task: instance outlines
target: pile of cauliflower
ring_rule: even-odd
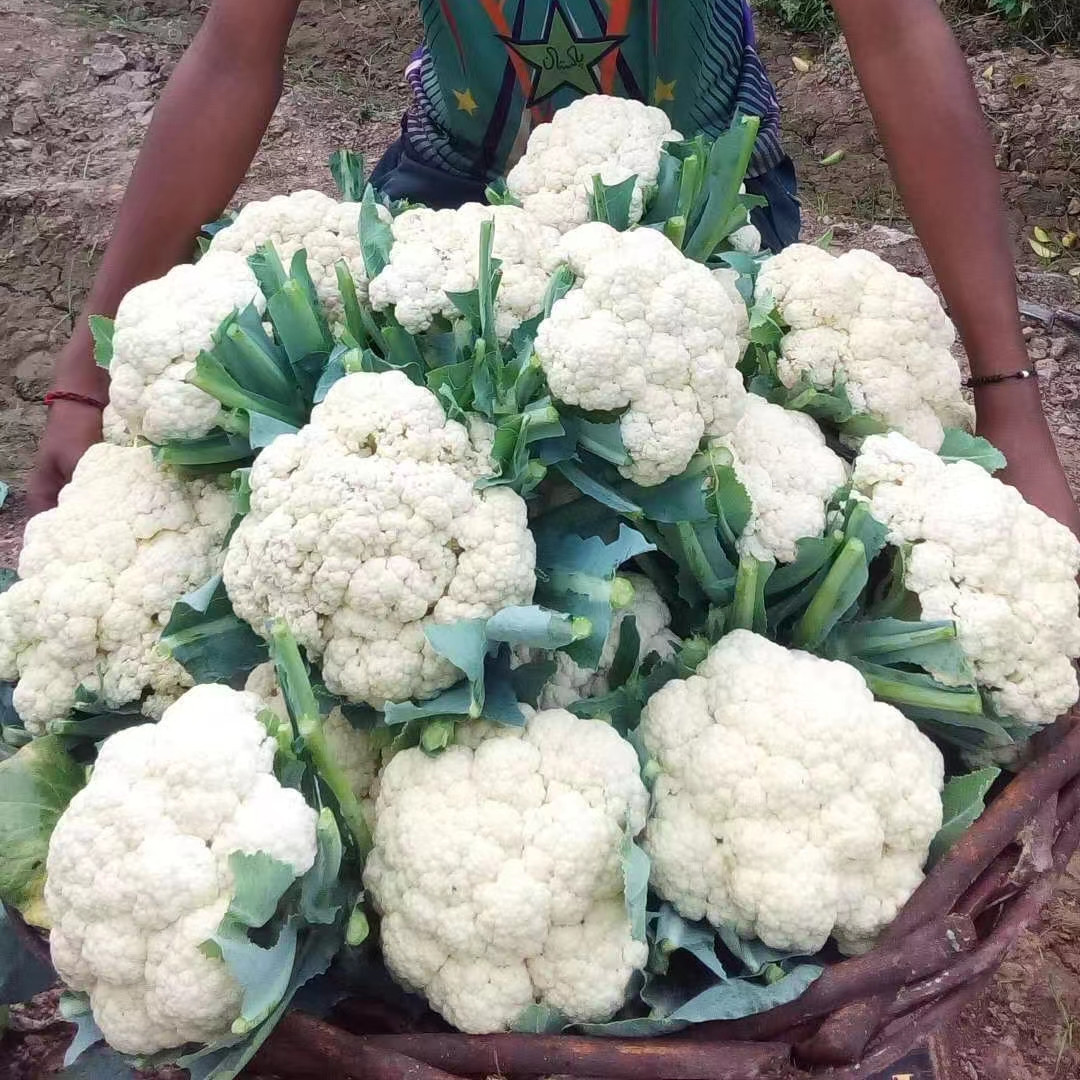
[[[659,108],[588,96],[536,130],[495,205],[445,210],[345,202],[309,190],[246,205],[198,260],[130,291],[113,324],[108,441],[87,452],[54,508],[29,522],[15,583],[0,593],[0,679],[11,684],[16,742],[52,737],[85,784],[40,837],[53,964],[115,1051],[142,1056],[200,1043],[215,1055],[287,1003],[294,958],[369,948],[399,984],[464,1033],[504,1032],[547,1015],[566,1027],[637,1018],[660,960],[645,906],[677,912],[701,936],[735,934],[792,956],[869,951],[921,882],[942,823],[947,760],[936,741],[827,641],[802,642],[790,628],[843,552],[897,567],[906,611],[955,626],[959,659],[939,649],[922,666],[928,681],[967,688],[989,718],[1026,738],[1078,701],[1080,541],[975,462],[937,456],[950,429],[970,427],[950,323],[932,291],[864,251],[836,255],[800,244],[772,257],[744,231],[726,241],[755,276],[689,258],[650,212],[677,133]],[[227,382],[191,381],[238,316],[280,350],[281,376],[307,386],[303,418],[256,441]],[[285,267],[302,252],[310,279],[303,296],[333,351],[288,359],[264,263],[270,243]],[[858,438],[794,408],[805,388],[846,397],[884,433]],[[634,179],[628,230],[588,219],[595,176],[608,186]],[[763,347],[749,308],[773,312],[779,326],[770,401],[754,372]],[[209,437],[241,446],[229,463],[170,455]],[[872,617],[867,588],[836,617],[844,634]],[[184,667],[205,633],[220,683]],[[255,919],[252,883],[235,872],[243,855],[273,902]],[[0,755],[0,804],[25,757]],[[286,966],[265,973],[272,926]],[[844,532],[859,513],[871,523],[854,541]],[[0,819],[0,889],[9,869]]]

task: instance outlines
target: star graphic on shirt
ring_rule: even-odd
[[[676,80],[666,82],[657,77],[654,90],[654,104],[658,105],[667,101],[674,102],[675,98],[675,92]]]
[[[458,110],[462,111],[471,116],[477,111],[478,105],[471,92],[471,88],[467,88],[463,91],[453,90],[452,92],[456,100]]]
[[[600,85],[593,69],[607,55],[625,40],[625,34],[594,38],[580,37],[568,21],[560,5],[557,1],[551,8],[546,28],[540,40],[516,41],[508,37],[501,37],[507,47],[524,60],[533,70],[533,80],[528,105],[535,105],[545,100],[564,87],[570,87],[586,94],[599,93]]]

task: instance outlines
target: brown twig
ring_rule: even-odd
[[[880,950],[847,960],[825,970],[804,994],[791,1003],[739,1020],[711,1022],[699,1025],[693,1030],[693,1038],[713,1038],[758,1040],[776,1038],[808,1020],[815,1019],[854,999],[875,993],[889,991],[942,970],[976,943],[976,934],[971,921],[965,917],[954,915],[919,929],[891,949]]]
[[[454,1034],[418,1034],[395,1036],[374,1036],[356,1041],[373,1048],[392,1050],[455,1073],[469,1075],[546,1076],[561,1073],[581,1073],[610,1080],[750,1080],[764,1075],[789,1059],[790,1047],[781,1043],[696,1042],[683,1039],[613,1039],[558,1035],[505,1034],[473,1036]]]

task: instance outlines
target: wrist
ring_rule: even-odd
[[[81,395],[101,401],[107,401],[109,392],[109,379],[108,372],[96,364],[93,354],[93,344],[89,333],[76,332],[57,358],[51,386],[52,391],[63,391]]]

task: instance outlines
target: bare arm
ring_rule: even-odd
[[[974,375],[1012,372],[1029,366],[1018,314],[1014,267],[991,141],[962,52],[934,0],[832,0],[901,193],[962,336]],[[1007,477],[1032,502],[1080,532],[1080,517],[1056,454],[1035,381],[1002,383],[975,391],[979,428],[1003,450],[1011,463]]]
[[[135,285],[162,274],[189,256],[199,227],[219,215],[239,186],[261,141],[280,95],[284,51],[299,0],[215,0],[202,26],[163,91],[119,211],[112,236],[71,339],[57,359],[54,387],[102,398],[107,395],[107,375],[94,365],[87,315],[114,313],[121,297]],[[51,505],[86,446],[100,438],[100,415],[85,405],[61,402],[53,406],[31,485],[31,508],[36,511]]]

